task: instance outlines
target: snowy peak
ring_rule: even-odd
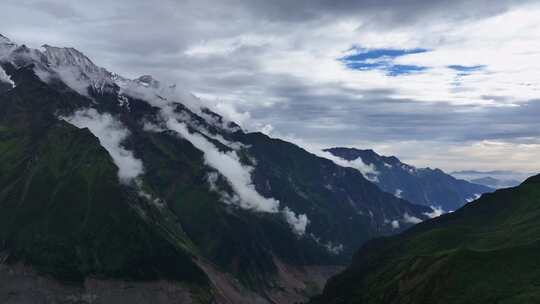
[[[44,50],[43,54],[46,56],[47,60],[51,66],[56,68],[61,67],[79,67],[83,71],[90,74],[101,73],[106,70],[97,66],[86,56],[81,52],[73,48],[67,48],[55,47],[47,45],[43,45],[42,47]]]
[[[128,79],[97,65],[83,53],[73,47],[58,47],[45,44],[39,49],[35,49],[13,43],[6,36],[0,36],[0,62],[12,64],[17,67],[32,65],[36,75],[44,82],[48,83],[53,80],[59,80],[79,94],[93,99],[98,95],[108,94],[117,95],[119,103],[123,105],[126,97],[131,97],[146,100],[151,100],[157,103],[165,102],[172,103],[179,103],[185,106],[195,113],[207,120],[209,124],[235,132],[239,127],[228,119],[221,117],[217,118],[202,110],[210,107],[198,98],[189,92],[183,90],[174,85],[166,85],[149,75],[144,75],[134,79]]]
[[[383,190],[396,196],[420,205],[431,206],[442,209],[446,211],[455,210],[483,193],[493,191],[489,188],[481,185],[470,183],[464,180],[458,180],[439,169],[423,168],[418,168],[401,162],[398,158],[391,156],[383,156],[376,153],[372,150],[363,150],[351,148],[332,148],[324,151],[329,152],[338,157],[348,161],[354,161],[359,159],[368,166],[372,167],[378,181],[377,185]]]
[[[13,44],[10,39],[1,34],[0,35],[0,44]]]
[[[7,56],[16,48],[16,44],[6,37],[0,34],[0,59]]]
[[[83,95],[89,96],[88,88],[92,88],[96,92],[101,93],[105,91],[115,91],[114,75],[103,68],[96,65],[86,56],[81,52],[73,48],[56,47],[48,45],[42,45],[43,52],[42,53],[45,58],[48,68],[54,72],[55,76],[60,78],[66,84],[78,92]]]
[[[113,75],[105,69],[94,64],[86,55],[74,48],[66,48],[43,45],[44,52],[43,53],[50,67],[54,69],[74,69],[79,71],[84,76],[94,84],[112,83]]]
[[[147,87],[155,88],[156,89],[160,87],[160,82],[154,79],[152,76],[148,75],[143,75],[136,79],[136,83],[137,82],[141,85]]]

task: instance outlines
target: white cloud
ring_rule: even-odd
[[[291,226],[296,234],[301,236],[305,234],[306,228],[309,223],[309,221],[306,215],[304,214],[297,215],[287,207],[285,207],[282,211],[284,215],[286,220]]]
[[[325,242],[315,235],[313,234],[308,235],[320,246],[324,247],[327,251],[335,255],[340,254],[344,249],[344,248],[343,244],[334,244],[333,242],[329,241]]]
[[[427,216],[430,218],[435,218],[440,216],[444,214],[446,212],[439,206],[430,206],[430,207],[432,210],[432,212],[426,212],[423,214]]]
[[[223,101],[218,101],[212,102],[208,100],[206,102],[208,107],[217,113],[218,113],[227,119],[227,120],[232,121],[241,126],[245,126],[251,118],[250,113],[245,111],[243,112],[238,111],[234,105]]]
[[[173,102],[184,102],[183,96],[191,100],[188,104],[196,112],[201,113],[200,109],[201,105],[194,96],[187,94],[181,94],[175,89],[176,95],[168,95],[169,99],[158,98],[155,93],[143,87],[133,85],[129,82],[122,84],[123,93],[140,98],[159,108],[161,117],[164,121],[164,126],[157,126],[146,122],[144,128],[148,131],[161,131],[164,127],[175,132],[183,138],[189,141],[199,150],[203,152],[206,164],[215,169],[228,181],[235,194],[230,195],[216,188],[217,175],[211,173],[208,177],[208,181],[212,190],[219,192],[227,203],[233,203],[245,209],[261,212],[276,213],[280,212],[280,202],[272,198],[265,198],[257,192],[251,178],[254,167],[242,164],[236,151],[244,145],[226,140],[221,135],[212,135],[199,125],[199,132],[219,141],[233,150],[226,152],[220,151],[217,147],[201,134],[189,132],[188,125],[181,120],[189,121],[189,116],[176,113],[173,107]],[[282,214],[295,233],[300,236],[304,234],[309,221],[305,214],[296,215],[293,211],[286,207],[281,210]],[[199,111],[195,110],[198,106]]]
[[[270,135],[272,132],[274,128],[273,127],[271,124],[266,124],[261,128],[260,132],[264,133],[266,135]]]
[[[481,194],[474,194],[473,196],[466,199],[467,202],[469,203],[474,201],[480,198],[481,196]]]
[[[394,195],[395,196],[398,198],[402,198],[402,193],[404,192],[400,189],[396,189]]]
[[[131,1],[129,6],[120,1],[114,3],[103,17],[102,0],[71,7],[59,1],[69,14],[78,11],[77,18],[59,19],[35,5],[8,0],[0,13],[0,24],[5,34],[33,46],[49,43],[75,46],[114,71],[123,74],[150,73],[177,84],[215,103],[227,113],[230,107],[240,110],[227,115],[247,127],[270,124],[274,127],[272,135],[294,133],[308,142],[327,147],[363,141],[363,148],[392,144],[391,154],[405,157],[412,164],[435,166],[450,169],[489,168],[540,171],[540,165],[529,160],[529,168],[521,159],[525,138],[506,140],[508,154],[469,157],[469,147],[487,140],[506,141],[500,135],[512,128],[535,130],[535,123],[510,121],[505,117],[494,118],[489,125],[478,123],[481,109],[519,105],[530,99],[536,99],[540,90],[540,25],[538,4],[527,1],[498,1],[485,5],[486,1],[462,1],[440,4],[415,2],[401,5],[395,1],[368,7],[364,9],[353,9],[337,14],[334,8],[296,2],[268,4],[250,1],[224,5],[218,1],[167,1],[157,6],[141,1]],[[351,53],[351,45],[367,48],[411,49],[424,47],[428,52],[400,57],[393,63],[420,65],[429,68],[422,73],[393,77],[380,70],[360,71],[348,69],[336,59]],[[394,96],[396,106],[406,97],[418,103],[448,105],[444,110],[434,106],[418,117],[399,115],[419,111],[414,105],[386,121],[380,100]],[[448,129],[444,121],[433,121],[425,118],[441,112],[454,113],[456,118],[468,117],[463,129],[455,128],[457,121]],[[485,69],[463,76],[446,66],[453,65],[485,65]],[[328,117],[329,110],[335,110],[334,120],[319,124],[303,120],[301,113],[314,117]],[[480,138],[464,139],[468,126],[483,131]],[[412,121],[417,127],[404,128],[394,124],[404,120]],[[307,17],[290,20],[284,17],[306,13]],[[372,97],[365,90],[374,90],[385,96]],[[363,119],[362,114],[381,119],[374,122]],[[427,140],[413,130],[423,128]],[[23,25],[16,20],[24,15],[27,21]],[[100,40],[86,39],[89,32]],[[359,116],[351,123],[343,118]],[[252,4],[266,9],[252,10]],[[178,31],[163,31],[163,28],[176,28]],[[162,22],[156,24],[149,22],[157,18]],[[178,11],[188,12],[180,15],[172,13]],[[394,138],[397,133],[402,137],[399,141]],[[227,5],[226,15],[221,8]]]
[[[344,247],[343,244],[339,244],[335,245],[331,242],[329,242],[325,244],[326,249],[331,253],[335,255],[339,254],[343,251]]]
[[[222,124],[219,126],[225,129],[229,129],[228,123],[231,122],[241,125],[250,119],[250,114],[247,112],[239,112],[233,105],[214,99],[200,98],[189,92],[180,88],[176,85],[164,85],[150,76],[142,76],[150,78],[152,85],[140,81],[140,79],[133,80],[118,78],[115,83],[121,88],[120,92],[120,96],[126,95],[144,100],[148,102],[154,106],[162,108],[162,111],[167,111],[166,115],[172,115],[172,107],[166,107],[167,102],[176,101],[181,101],[181,103],[193,112],[215,124]],[[213,116],[207,115],[202,108],[207,108],[223,116],[224,120],[220,122]]]
[[[422,222],[422,220],[414,216],[412,216],[407,213],[406,212],[403,216],[403,221],[406,223],[417,224],[421,222]]]
[[[401,228],[400,227],[399,221],[395,220],[392,220],[391,223],[392,228],[397,229]]]
[[[118,174],[120,181],[124,183],[130,183],[144,172],[142,161],[136,158],[131,151],[126,150],[121,144],[130,134],[128,129],[112,116],[106,113],[102,114],[98,113],[95,109],[78,110],[71,116],[62,118],[68,122],[79,128],[87,128],[98,138],[100,143],[107,151],[119,169]]]
[[[282,73],[291,74],[315,86],[314,91],[323,86],[332,84],[358,90],[365,88],[376,89],[391,89],[396,91],[394,98],[409,98],[429,102],[443,101],[458,104],[476,104],[480,106],[498,105],[500,101],[486,100],[483,96],[496,94],[506,96],[515,102],[536,98],[540,83],[535,79],[540,79],[540,55],[537,51],[540,45],[540,23],[537,17],[539,9],[535,6],[513,10],[490,18],[458,23],[451,23],[446,20],[428,27],[385,29],[376,30],[362,27],[360,21],[346,21],[342,20],[322,25],[310,33],[302,32],[293,32],[282,37],[280,42],[274,42],[272,52],[261,61],[266,72],[277,74]],[[367,48],[427,48],[429,52],[407,55],[396,59],[396,64],[425,66],[429,69],[422,73],[389,77],[384,71],[370,70],[362,71],[349,69],[335,59],[344,56],[351,45],[360,45]],[[462,85],[468,90],[456,90],[455,83],[458,72],[447,68],[448,65],[486,65],[486,72],[473,74],[461,79]],[[288,42],[292,40],[300,41],[298,48],[291,48]],[[352,22],[353,26],[343,26]],[[339,28],[339,36],[335,34]]]
[[[80,72],[77,67],[59,67],[54,69],[59,77],[65,84],[78,93],[84,96],[89,96],[88,89],[91,85],[91,82],[86,80],[79,78]],[[43,77],[42,79],[50,79],[50,74],[47,78]]]
[[[373,164],[369,164],[364,163],[362,159],[359,157],[353,161],[349,161],[342,158],[336,156],[329,152],[324,151],[316,149],[312,150],[314,151],[309,151],[321,157],[328,159],[332,161],[336,164],[343,167],[348,167],[353,168],[361,172],[364,177],[370,181],[375,183],[379,181],[378,178],[379,173]],[[311,147],[308,144],[307,148]]]
[[[435,166],[451,170],[467,170],[472,168],[489,171],[494,170],[504,170],[510,168],[522,172],[532,172],[536,171],[540,172],[540,164],[533,161],[540,152],[540,141],[533,139],[531,143],[522,143],[505,140],[487,140],[449,143],[440,141],[399,141],[375,144],[371,146],[380,153],[387,155],[398,155],[405,162],[420,167],[431,167]],[[369,143],[363,143],[365,146]],[[358,146],[362,146],[359,142]]]
[[[166,122],[167,128],[176,132],[184,138],[191,142],[196,148],[204,152],[205,162],[210,166],[216,169],[228,180],[235,192],[239,195],[240,199],[239,205],[243,208],[257,211],[275,213],[279,211],[279,201],[271,198],[264,198],[256,191],[251,179],[251,175],[252,167],[242,165],[235,151],[225,152],[220,152],[215,146],[202,136],[194,133],[190,133],[186,125],[173,118],[168,118]]]
[[[363,161],[360,157],[352,161],[346,161],[348,162],[348,166],[356,169],[362,173],[367,179],[373,182],[378,182],[378,176],[379,172],[378,172],[373,164],[369,164],[369,165],[363,162]]]
[[[210,166],[216,169],[227,179],[237,196],[237,200],[233,199],[233,202],[245,209],[262,212],[275,213],[279,212],[280,202],[272,198],[265,198],[258,193],[251,179],[251,173],[254,168],[246,165],[241,164],[240,159],[235,151],[223,152],[219,151],[214,145],[201,135],[190,132],[185,124],[178,121],[172,117],[168,117],[166,121],[167,128],[176,132],[181,136],[189,141],[198,149],[204,152],[205,162]],[[297,215],[287,207],[281,209],[285,219],[289,224],[295,233],[301,236],[304,234],[309,221],[305,214],[301,214]]]
[[[12,87],[13,89],[15,86],[15,84],[9,75],[7,75],[3,68],[0,65],[0,82],[2,82],[10,84]]]

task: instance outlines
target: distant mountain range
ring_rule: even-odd
[[[477,184],[455,178],[439,169],[419,168],[403,163],[396,156],[382,156],[371,150],[364,150],[352,148],[332,148],[324,150],[350,163],[351,167],[356,167],[363,171],[366,177],[375,183],[383,190],[396,196],[421,205],[430,206],[437,210],[441,208],[446,212],[456,210],[468,202],[478,198],[484,193],[493,191],[493,189],[484,185]]]
[[[201,100],[175,86],[164,85],[150,76],[128,79],[98,66],[77,49],[46,46],[39,50],[19,45],[0,35],[0,301],[64,303],[70,299],[81,299],[79,303],[177,303],[184,296],[194,303],[298,303],[319,291],[326,278],[348,263],[356,250],[369,239],[402,231],[430,217],[431,208],[415,204],[381,190],[355,169],[340,166],[329,160],[309,153],[293,144],[258,133],[249,133],[207,108]]]
[[[484,185],[495,189],[504,188],[514,187],[520,184],[520,181],[511,179],[512,180],[501,180],[488,176],[487,177],[477,178],[469,180],[473,183]]]
[[[516,188],[504,189],[486,195],[454,212],[420,224],[397,236],[376,239],[365,244],[355,255],[353,263],[347,270],[330,280],[322,295],[313,300],[310,304],[413,304],[417,303],[460,304],[472,303],[481,304],[504,303],[540,303],[540,272],[538,257],[540,246],[540,175],[530,178]]]
[[[479,184],[490,187],[496,189],[514,187],[518,185],[530,176],[534,175],[532,174],[510,171],[503,171],[499,170],[493,171],[485,171],[465,170],[461,171],[452,172],[451,175],[455,177],[467,180],[474,183]]]

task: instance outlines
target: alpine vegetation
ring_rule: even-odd
[[[332,161],[309,152],[294,144],[257,132],[248,132],[227,117],[244,118],[227,107],[210,103],[173,85],[164,85],[149,75],[128,79],[98,66],[77,49],[45,46],[40,50],[18,45],[2,37],[0,41],[0,66],[3,71],[0,90],[0,280],[18,275],[17,263],[24,261],[38,275],[50,275],[75,298],[83,297],[89,289],[74,289],[62,282],[82,282],[91,277],[98,277],[101,285],[123,280],[144,285],[129,292],[147,294],[148,289],[159,298],[170,296],[145,284],[169,282],[164,291],[179,288],[194,298],[203,298],[203,303],[271,303],[266,299],[287,298],[286,302],[307,300],[310,290],[321,290],[326,279],[349,262],[356,249],[372,238],[397,233],[429,217],[430,208],[413,204],[382,191],[373,183],[379,172],[361,161]],[[48,288],[38,284],[36,288],[38,299],[52,295]],[[3,270],[4,252],[9,252],[8,273]],[[10,294],[25,294],[15,287],[9,285]],[[98,292],[95,298],[109,297]],[[55,299],[63,296],[52,292]],[[226,116],[216,113],[224,109]]]
[[[540,17],[540,0],[461,0],[359,1],[285,0],[263,1],[32,0],[3,0],[0,9],[0,25],[13,39],[0,35],[0,303],[260,304],[492,304],[540,303],[540,175],[527,178],[540,170]]]
[[[99,139],[100,143],[108,152],[119,169],[118,174],[120,181],[128,185],[144,172],[142,161],[134,156],[132,152],[123,147],[122,143],[130,134],[129,130],[111,115],[107,113],[100,114],[94,109],[77,110],[72,116],[63,117],[63,119],[79,128],[87,128]]]
[[[160,112],[165,124],[166,128],[173,131],[190,142],[198,149],[204,152],[205,162],[210,166],[216,169],[228,182],[233,189],[236,195],[225,200],[236,204],[242,208],[259,212],[278,213],[280,208],[280,202],[272,198],[265,198],[258,193],[251,179],[251,173],[254,168],[248,165],[242,164],[236,151],[233,149],[229,151],[220,151],[217,147],[201,134],[191,133],[185,123],[179,121],[174,112],[170,104],[162,103],[162,107]],[[283,211],[284,217],[298,235],[303,235],[309,222],[305,214],[297,215],[287,207]]]

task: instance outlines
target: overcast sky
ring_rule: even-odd
[[[263,130],[273,136],[288,139],[311,149],[338,146],[370,148],[387,155],[395,155],[412,164],[453,170],[468,169],[540,172],[540,1],[470,0],[355,0],[273,0],[219,0],[169,1],[131,0],[55,1],[3,0],[0,11],[0,32],[16,42],[38,47],[42,44],[77,47],[97,64],[129,78],[149,74],[166,82],[174,83],[212,102],[222,112],[238,121],[248,130]]]

